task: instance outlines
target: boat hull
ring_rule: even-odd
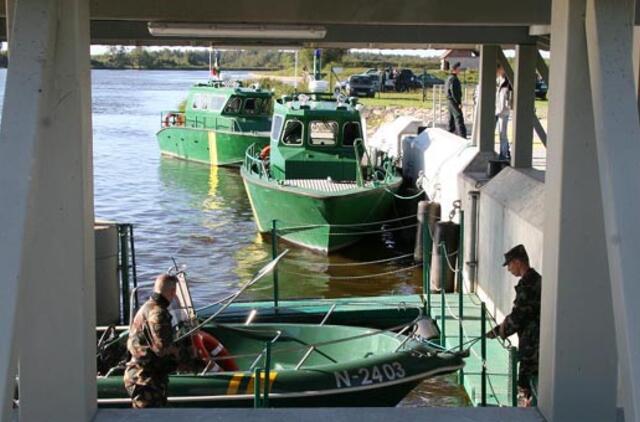
[[[238,132],[182,127],[168,127],[160,130],[157,134],[158,143],[162,154],[186,160],[217,166],[223,166],[238,165],[243,161],[246,150],[250,145],[255,144],[259,149],[269,144],[269,133]]]
[[[377,225],[361,225],[382,220],[386,218],[393,204],[394,197],[392,193],[397,191],[401,183],[401,178],[383,186],[356,189],[352,191],[328,194],[322,194],[312,191],[282,186],[273,180],[266,180],[242,167],[241,172],[255,219],[260,233],[272,233],[273,219],[277,221],[278,236],[286,241],[324,253],[328,253],[346,247],[360,240],[366,232],[374,231],[379,229]],[[360,225],[357,227],[344,227],[348,225]]]

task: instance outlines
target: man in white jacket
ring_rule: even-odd
[[[511,106],[512,90],[511,86],[505,75],[505,71],[499,64],[497,68],[496,89],[496,107],[495,111],[496,119],[496,124],[499,130],[500,148],[499,158],[502,160],[510,160],[510,149],[507,131]]]

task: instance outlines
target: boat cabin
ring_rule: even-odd
[[[273,94],[269,91],[256,88],[231,87],[217,83],[196,84],[190,89],[185,106],[185,126],[218,130],[226,130],[239,132],[256,131],[268,131],[271,125],[271,116],[273,108]]]
[[[355,181],[357,172],[356,165],[359,161],[363,150],[362,139],[363,130],[360,113],[355,106],[355,102],[339,102],[330,96],[319,94],[300,95],[296,96],[286,96],[275,102],[270,144],[270,168],[272,177],[278,180],[307,179],[323,179],[330,178],[334,181]]]

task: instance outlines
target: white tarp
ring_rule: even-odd
[[[402,139],[407,136],[416,135],[419,127],[424,125],[422,121],[410,116],[400,116],[393,121],[382,125],[367,141],[366,148],[371,151],[373,149],[387,153],[390,157],[397,158],[401,158],[402,154]]]
[[[453,207],[453,202],[462,199],[458,183],[458,177],[464,170],[477,154],[478,148],[471,145],[471,141],[460,137],[438,128],[429,128],[420,134],[414,142],[423,149],[422,186],[429,198],[441,204],[442,219],[446,221]]]

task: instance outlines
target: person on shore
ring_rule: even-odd
[[[448,130],[452,133],[456,133],[465,139],[467,135],[466,127],[464,123],[464,118],[461,106],[462,106],[462,93],[461,84],[458,75],[461,66],[460,62],[456,62],[451,69],[450,74],[445,83],[445,90],[447,97],[449,116]]]
[[[127,364],[124,375],[124,383],[127,391],[132,400],[132,407],[137,408],[162,407],[166,405],[167,401],[168,375],[177,369],[179,354],[179,349],[174,343],[171,318],[168,308],[175,297],[178,279],[174,275],[162,274],[156,278],[152,295],[137,312],[131,325],[127,345],[131,358]]]
[[[532,388],[537,383],[539,350],[540,309],[541,299],[541,276],[529,265],[529,258],[524,246],[520,244],[514,247],[505,253],[503,266],[507,266],[508,271],[513,275],[520,278],[515,288],[516,295],[511,313],[504,318],[503,322],[495,327],[485,335],[491,339],[498,337],[505,339],[517,332],[519,343],[519,349],[518,356],[520,364],[518,376],[518,384],[519,394],[525,407],[531,405],[533,395]]]
[[[504,68],[500,65],[498,65],[496,79],[496,108],[495,112],[496,118],[496,125],[499,131],[500,147],[499,159],[504,160],[510,160],[510,146],[507,132],[511,106],[511,100],[513,91],[511,85],[506,77]]]

